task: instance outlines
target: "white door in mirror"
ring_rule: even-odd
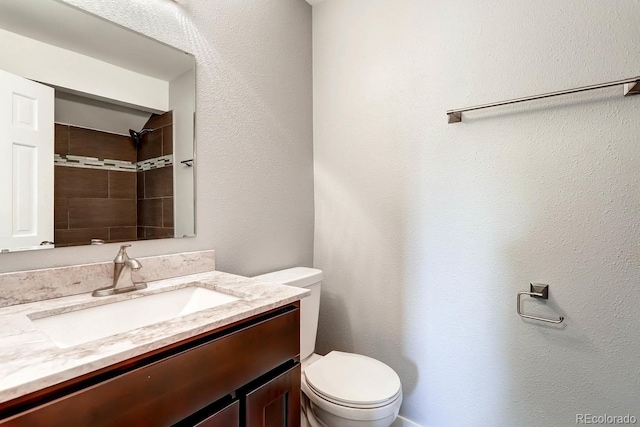
[[[32,249],[51,248],[54,237],[53,212],[54,172],[54,89],[21,77],[0,70],[0,251],[5,252]]]

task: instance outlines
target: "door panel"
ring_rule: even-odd
[[[54,90],[49,87],[0,70],[0,250],[19,250],[52,247],[39,245],[44,241],[53,241],[54,234],[53,219],[54,121]]]

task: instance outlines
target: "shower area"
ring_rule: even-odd
[[[55,246],[60,247],[174,237],[173,119],[171,111],[161,114],[152,114],[65,94],[56,95],[54,198]]]

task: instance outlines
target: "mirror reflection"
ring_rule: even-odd
[[[193,153],[193,134],[195,107],[195,61],[193,56],[55,0],[4,0],[0,5],[0,157],[0,251],[12,251],[174,237],[194,236]]]

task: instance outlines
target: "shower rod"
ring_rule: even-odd
[[[497,102],[470,107],[451,110],[447,110],[448,124],[462,122],[462,113],[465,112],[488,108],[547,98],[592,90],[621,85],[625,85],[624,94],[626,96],[640,94],[640,76],[631,78],[587,86],[537,95]]]

